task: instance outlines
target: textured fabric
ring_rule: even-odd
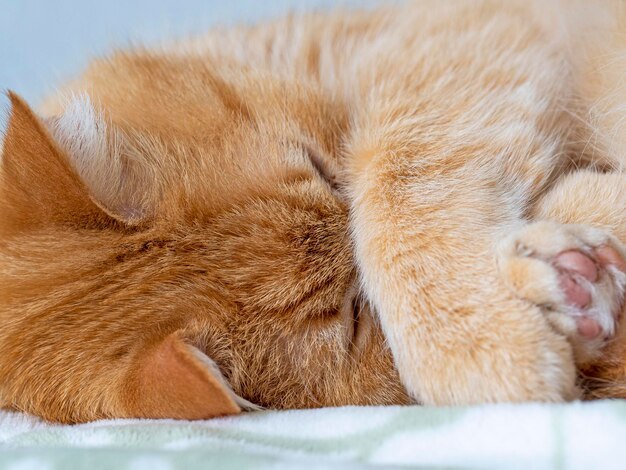
[[[201,422],[134,420],[106,421],[74,426],[51,425],[18,413],[0,412],[0,468],[21,469],[59,469],[82,468],[93,470],[101,468],[158,470],[196,468],[360,468],[369,466],[435,468],[604,469],[626,469],[626,400],[562,405],[506,405],[463,408],[392,407],[352,407],[294,411],[269,411]]]

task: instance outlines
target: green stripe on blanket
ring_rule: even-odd
[[[136,420],[105,421],[73,426],[50,425],[21,414],[0,411],[0,468],[21,469],[56,469],[83,468],[94,470],[102,468],[155,470],[201,468],[359,468],[372,466],[426,468],[541,468],[572,469],[600,468],[605,470],[626,468],[626,400],[562,405],[504,405],[461,408],[397,407],[352,407],[312,410],[256,412],[236,417],[199,422]]]

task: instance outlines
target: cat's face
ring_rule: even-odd
[[[395,403],[407,401],[380,331],[359,291],[348,226],[348,212],[336,183],[341,140],[349,125],[342,105],[303,86],[293,88],[251,72],[222,70],[218,75],[203,63],[179,65],[161,57],[118,58],[95,65],[76,87],[74,99],[47,103],[46,119],[39,119],[15,96],[3,154],[0,247],[2,266],[0,273],[0,403],[57,420],[78,421],[114,416],[201,417],[236,412],[241,403],[222,382],[222,375],[236,394],[262,406],[297,407],[351,403]]]

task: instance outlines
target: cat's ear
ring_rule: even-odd
[[[234,394],[222,376],[218,368],[212,360],[198,349],[185,341],[180,333],[176,331],[154,345],[138,359],[139,363],[130,379],[130,383],[127,410],[128,417],[141,418],[166,418],[194,420],[236,414],[242,411],[237,401],[244,401]]]
[[[11,104],[11,111],[3,146],[2,158],[1,181],[3,226],[11,225],[19,227],[39,225],[47,221],[67,222],[77,214],[82,218],[97,219],[102,217],[101,211],[91,199],[85,186],[71,166],[42,121],[37,117],[23,100],[13,93],[9,93]]]
[[[80,162],[99,155],[101,161],[107,157],[94,153],[103,150],[105,131],[90,114],[78,120],[73,111],[46,122],[39,118],[21,98],[10,92],[11,110],[2,151],[1,186],[2,205],[1,210],[4,228],[10,226],[20,228],[36,226],[46,223],[79,223],[85,225],[100,225],[114,220],[126,224],[134,224],[144,216],[143,212],[135,208],[134,203],[121,203],[119,187],[122,174],[115,168],[106,174],[102,171],[86,172]],[[57,137],[72,127],[69,121],[78,129],[72,136],[73,146],[69,137],[64,140]],[[105,190],[105,185],[112,189],[108,194]]]
[[[150,150],[141,148],[141,142],[148,147],[149,140],[142,137],[136,140],[138,145],[130,145],[130,140],[118,128],[107,122],[103,114],[96,108],[87,94],[77,94],[66,99],[62,114],[46,119],[47,125],[58,144],[67,154],[73,167],[89,189],[95,201],[112,217],[129,225],[135,225],[148,219],[153,215],[154,203],[155,178],[152,167],[148,162]]]

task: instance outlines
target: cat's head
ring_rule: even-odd
[[[261,77],[217,75],[207,70],[185,71],[163,61],[147,58],[133,60],[122,58],[100,64],[88,74],[75,94],[48,105],[45,119],[37,115],[17,96],[11,95],[12,108],[4,142],[0,191],[0,403],[54,420],[73,422],[106,417],[154,417],[201,418],[237,412],[250,401],[264,406],[287,407],[350,403],[380,403],[406,400],[379,330],[358,299],[357,276],[352,256],[347,209],[334,182],[341,133],[348,124],[340,106],[305,89],[290,89]]]

